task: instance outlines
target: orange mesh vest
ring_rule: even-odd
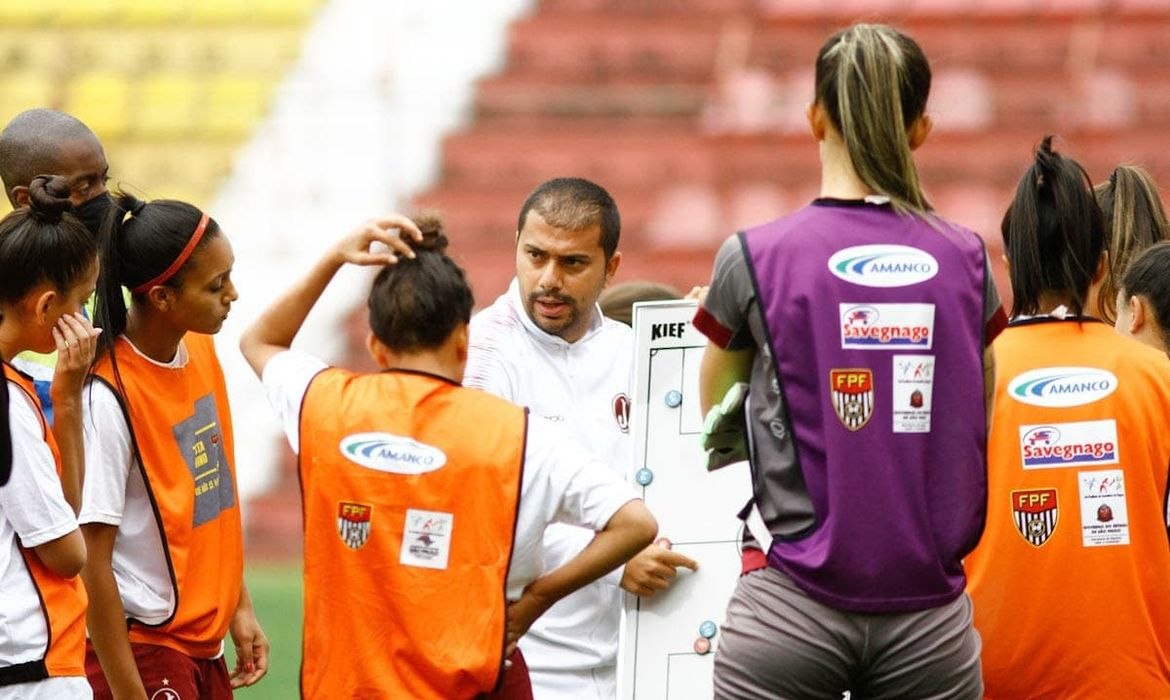
[[[983,668],[987,698],[1170,698],[1170,542],[1167,525],[1167,489],[1170,466],[1170,359],[1096,321],[1037,319],[1014,324],[994,343],[997,377],[994,413],[989,440],[989,498],[986,529],[979,547],[967,558],[968,590],[974,602],[975,624],[983,639]]]
[[[190,358],[185,367],[178,369],[160,367],[138,354],[123,337],[116,342],[117,381],[108,355],[103,356],[93,372],[118,395],[130,427],[132,443],[160,529],[173,587],[174,608],[170,618],[157,626],[130,620],[130,641],[169,647],[194,657],[211,658],[218,654],[239,600],[243,565],[242,534],[235,479],[232,426],[224,379],[210,336],[189,333],[183,338]]]
[[[57,676],[85,676],[85,615],[88,598],[80,577],[65,579],[47,568],[34,551],[21,546],[17,541],[18,546],[40,597],[40,604],[45,616],[49,639],[45,656],[36,662],[0,669],[0,679],[6,674],[19,674],[20,682],[34,681]],[[45,441],[52,452],[59,475],[61,468],[61,459],[55,438],[44,418],[32,381],[4,362],[3,376],[18,386],[37,409]]]
[[[364,698],[459,699],[489,691],[496,685],[502,662],[505,615],[505,581],[513,544],[526,435],[526,411],[498,398],[430,375],[400,371],[364,375],[331,368],[314,377],[303,401],[300,423],[300,476],[304,501],[305,553],[305,608],[302,687],[304,698]]]

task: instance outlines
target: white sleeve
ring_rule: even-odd
[[[463,381],[463,386],[480,389],[510,401],[518,403],[516,395],[516,384],[512,378],[513,367],[512,360],[504,346],[508,332],[508,328],[491,315],[498,312],[494,306],[476,315],[470,323],[468,355]]]
[[[67,535],[78,528],[77,520],[65,499],[52,452],[45,439],[43,427],[37,409],[20,388],[10,382],[9,387],[9,412],[13,454],[12,470],[9,482],[0,489],[0,515],[9,521],[24,547],[33,548]]]
[[[551,521],[575,525],[597,531],[602,530],[617,511],[628,502],[638,498],[636,491],[611,469],[571,438],[569,434],[543,418],[530,416],[526,451],[525,480],[531,483],[530,494],[546,500]]]
[[[301,351],[291,349],[279,353],[270,358],[263,371],[262,382],[270,404],[277,413],[293,453],[299,453],[299,432],[301,408],[304,397],[313,378],[329,366],[319,359]]]
[[[120,402],[108,385],[101,381],[91,380],[83,395],[83,430],[86,467],[82,490],[82,508],[77,519],[82,523],[99,523],[116,526],[121,524],[125,508],[128,475],[135,459],[133,452],[130,430]]]

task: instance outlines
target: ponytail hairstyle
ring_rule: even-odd
[[[1001,227],[1013,296],[1012,316],[1037,314],[1041,312],[1042,296],[1048,292],[1067,300],[1066,306],[1073,315],[1083,314],[1089,288],[1098,268],[1106,237],[1102,214],[1094,198],[1087,172],[1074,160],[1063,156],[1052,149],[1053,135],[1044,138],[1031,165],[1019,181],[1012,203],[1005,214]]]
[[[65,177],[42,175],[32,179],[29,188],[29,206],[14,210],[0,221],[0,301],[4,305],[16,303],[39,284],[47,281],[59,292],[65,293],[88,272],[95,263],[98,252],[97,242],[80,221],[71,214],[70,189]]]
[[[9,393],[7,377],[0,371],[0,488],[8,482],[11,472],[12,458],[12,445],[9,414]],[[4,358],[0,354],[0,363],[4,363]],[[0,320],[2,320],[2,314],[0,314]]]
[[[924,114],[931,83],[931,69],[923,52],[914,40],[889,26],[876,24],[856,24],[828,38],[818,53],[815,70],[815,99],[826,111],[834,126],[843,137],[852,166],[863,183],[875,192],[889,197],[896,211],[925,216],[933,209],[922,191],[911,151],[908,130]]]
[[[1158,328],[1163,347],[1170,348],[1170,242],[1163,241],[1154,244],[1138,255],[1127,268],[1120,282],[1121,294],[1126,301],[1135,296],[1143,297],[1151,309]]]
[[[1115,169],[1108,181],[1095,186],[1094,193],[1102,211],[1107,233],[1107,248],[1110,255],[1108,272],[1102,281],[1099,297],[1099,312],[1105,321],[1113,323],[1116,317],[1115,303],[1119,282],[1129,263],[1141,252],[1157,242],[1170,240],[1170,226],[1155,183],[1148,172],[1138,166],[1122,165]]]
[[[159,285],[180,289],[193,254],[221,233],[217,223],[191,204],[173,200],[141,201],[130,195],[119,192],[115,197],[100,234],[102,242],[101,267],[97,288],[97,302],[95,308],[95,325],[104,330],[99,339],[99,354],[112,349],[114,342],[126,329],[128,311],[123,289],[129,290],[132,299],[143,299],[151,287]]]
[[[397,264],[385,266],[374,279],[367,301],[371,329],[378,340],[395,352],[414,352],[439,348],[459,326],[469,323],[474,301],[464,270],[445,254],[448,242],[439,217],[434,214],[413,217],[424,238],[421,242],[409,237],[402,237],[416,252],[416,258],[410,259],[400,255]]]
[[[70,188],[66,179],[58,176],[41,175],[31,179],[29,187],[29,206],[12,211],[0,221],[0,305],[17,303],[39,285],[47,281],[60,293],[69,292],[97,261],[98,247],[94,238],[79,220],[71,214]],[[0,375],[0,487],[6,483],[11,474],[12,448],[9,418],[9,392],[7,378]]]

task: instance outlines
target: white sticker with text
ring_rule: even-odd
[[[931,429],[931,412],[935,359],[934,355],[894,355],[893,360],[893,433],[928,433]]]
[[[875,350],[930,350],[933,342],[935,308],[933,304],[915,303],[881,304],[839,303],[841,345],[842,349]]]
[[[1109,419],[1094,421],[1022,425],[1019,429],[1021,444],[1022,465],[1024,470],[1070,467],[1080,467],[1118,463],[1118,443],[1116,421]]]
[[[1128,545],[1130,541],[1125,493],[1125,484],[1122,469],[1084,472],[1078,473],[1083,547],[1117,546]]]
[[[400,563],[412,566],[439,569],[447,569],[453,525],[453,514],[447,513],[408,509],[406,513],[400,557]]]

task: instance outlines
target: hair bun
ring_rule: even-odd
[[[413,220],[423,234],[422,242],[410,240],[411,247],[417,250],[421,250],[441,252],[445,251],[449,242],[444,232],[441,217],[437,212],[425,212],[414,217]]]
[[[137,199],[132,195],[126,194],[122,194],[120,199],[123,206],[132,216],[139,216],[147,203],[146,201]]]
[[[42,223],[55,224],[61,221],[63,214],[71,210],[72,206],[68,182],[64,177],[52,175],[40,175],[33,178],[29,186],[29,208],[34,219]]]
[[[1035,154],[1036,174],[1036,180],[1035,184],[1038,189],[1043,189],[1045,185],[1050,183],[1059,163],[1062,159],[1060,155],[1053,150],[1052,143],[1055,136],[1050,134],[1044,137]]]

